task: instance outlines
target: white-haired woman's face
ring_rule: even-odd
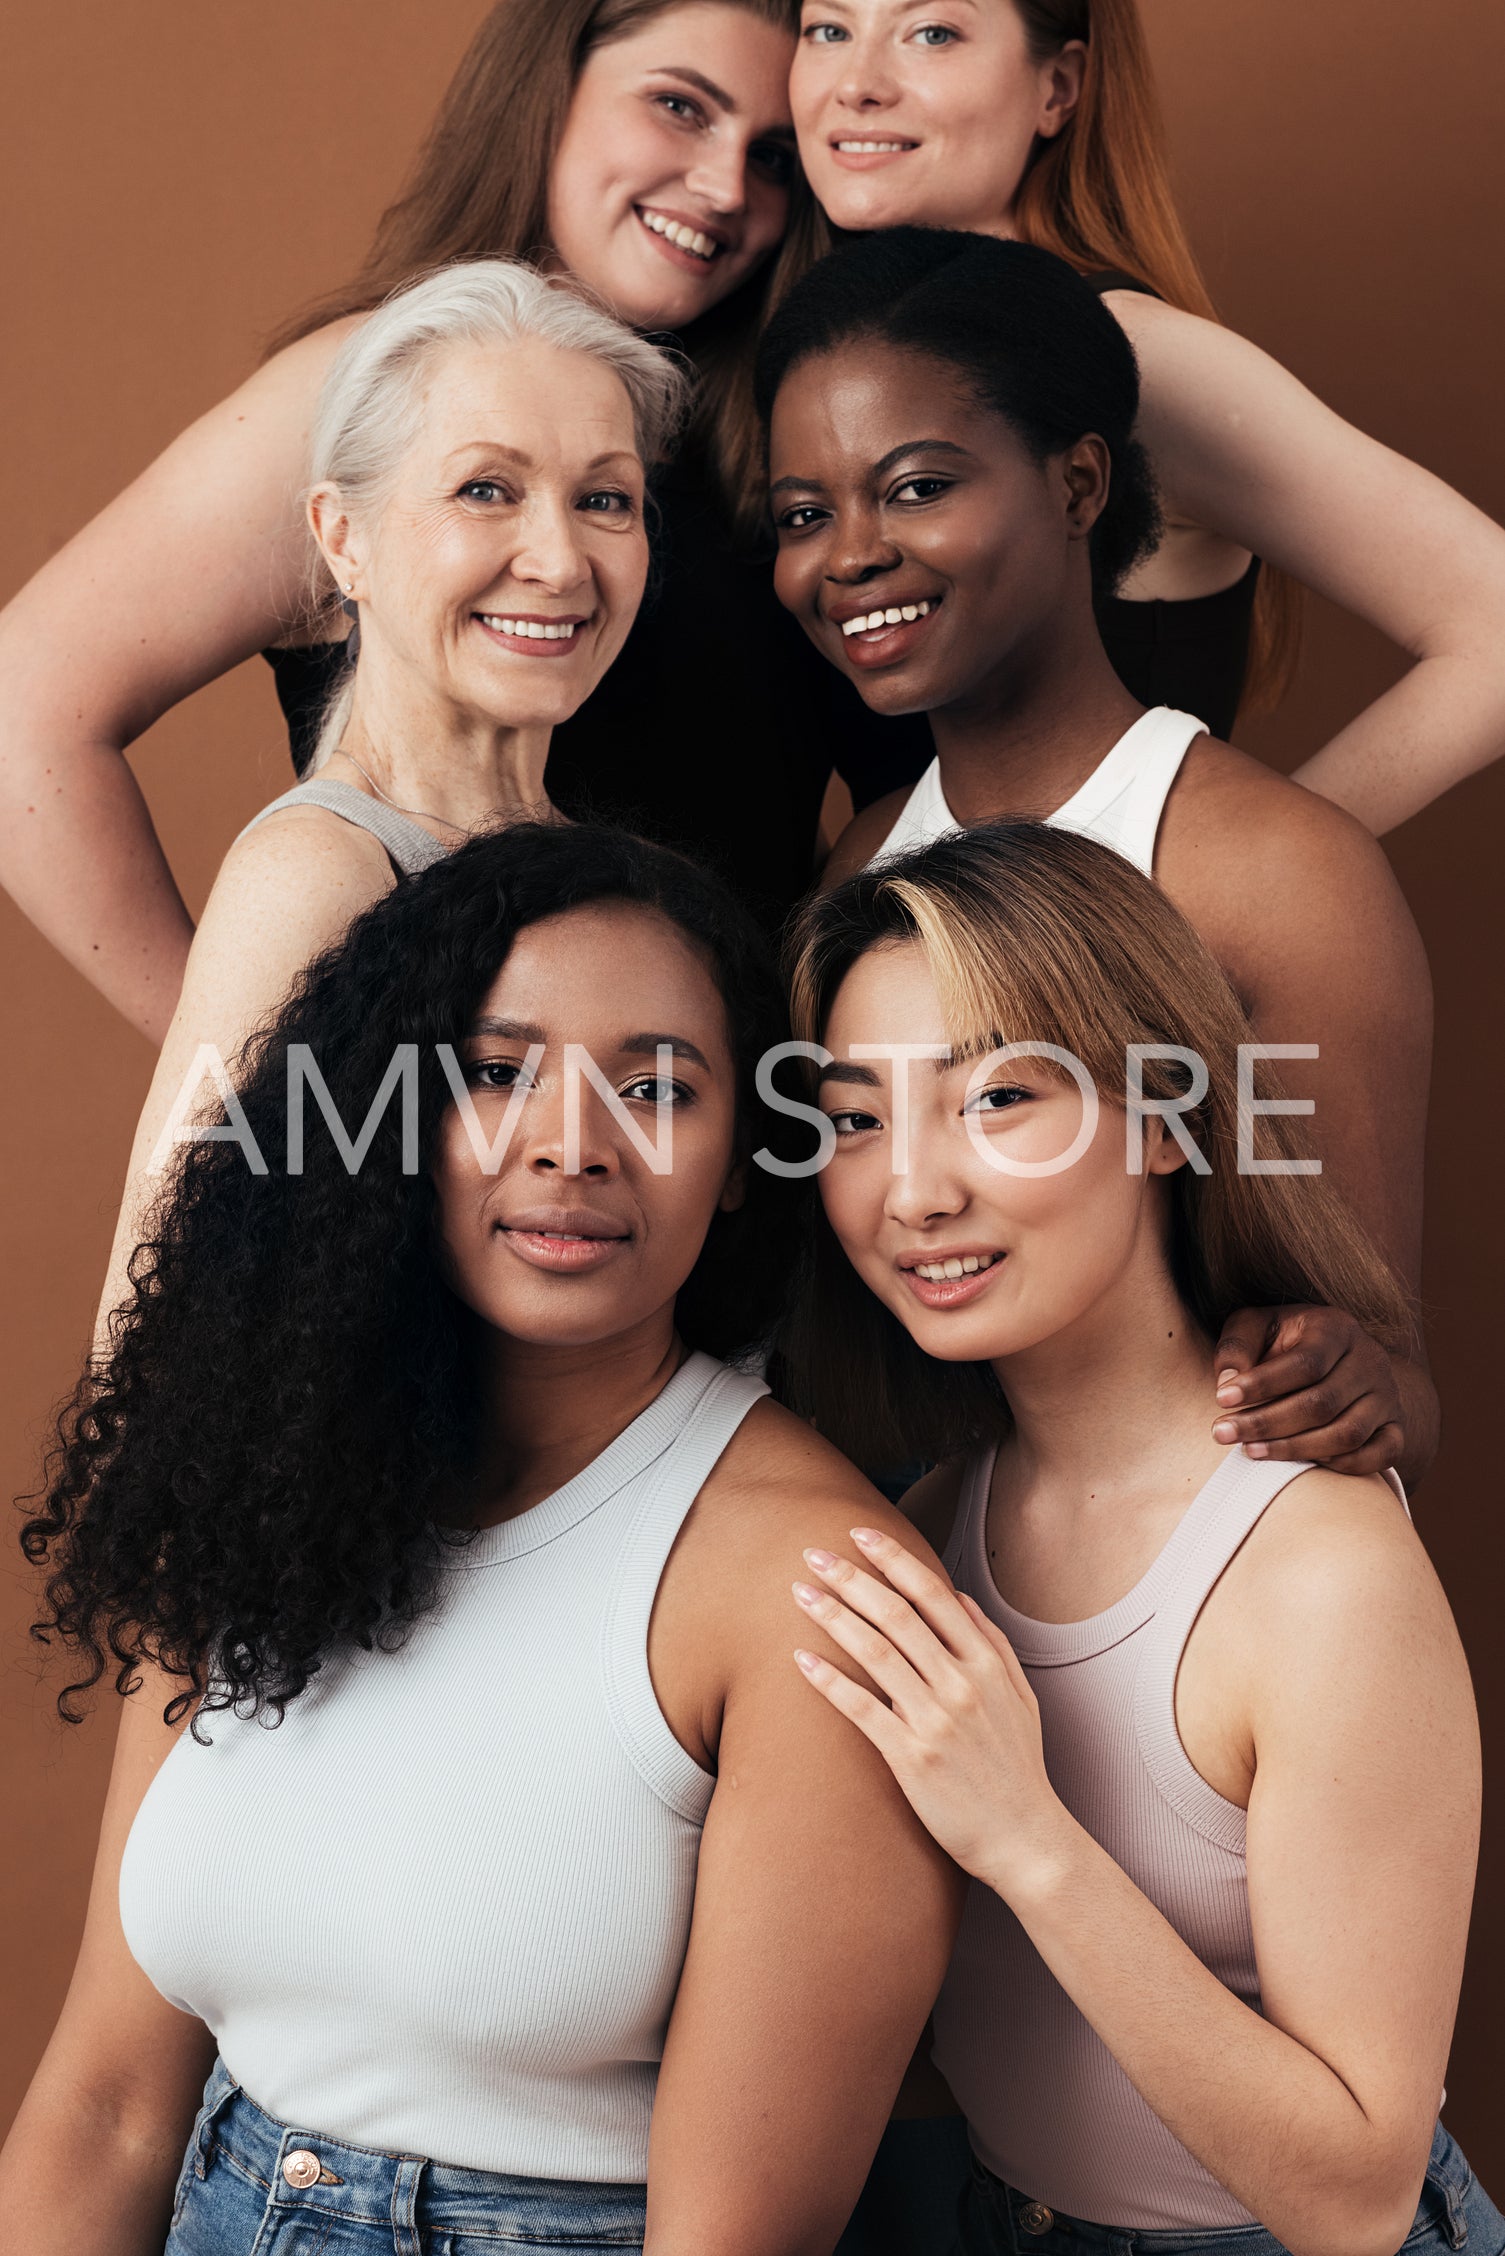
[[[361,607],[363,665],[433,700],[437,725],[447,731],[473,717],[515,727],[555,726],[578,709],[622,648],[641,600],[648,562],[643,475],[629,397],[619,377],[592,355],[529,339],[512,345],[462,344],[437,350],[428,378],[417,439],[400,460],[379,508],[350,534],[356,599]]]
[[[582,68],[550,177],[549,237],[568,269],[605,299],[621,319],[644,331],[683,329],[722,300],[770,256],[786,229],[796,160],[788,91],[793,34],[726,0],[690,0],[591,52]]]

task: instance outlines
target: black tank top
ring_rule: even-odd
[[[1198,599],[1137,601],[1110,596],[1095,606],[1099,629],[1114,669],[1133,695],[1146,706],[1168,705],[1203,719],[1215,737],[1230,738],[1246,683],[1254,605],[1261,564],[1256,556],[1238,581],[1225,590]],[[1100,296],[1119,289],[1157,298],[1159,293],[1124,270],[1099,270],[1084,277]]]
[[[553,734],[546,779],[549,795],[566,815],[613,820],[686,850],[724,876],[766,922],[776,925],[811,882],[820,806],[832,769],[847,783],[857,808],[915,782],[934,754],[924,716],[887,719],[867,711],[854,687],[819,655],[773,594],[771,543],[755,552],[733,542],[709,467],[688,449],[653,482],[659,513],[649,591],[624,650],[585,705]],[[1096,614],[1111,661],[1130,692],[1145,706],[1168,705],[1200,716],[1218,737],[1229,735],[1243,686],[1258,562],[1223,593],[1185,602],[1106,600]],[[345,664],[343,644],[267,651],[300,773],[311,757],[326,702]],[[1092,276],[1095,288],[1142,287],[1123,274]]]

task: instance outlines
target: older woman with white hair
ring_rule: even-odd
[[[333,693],[309,778],[264,809],[228,850],[198,928],[173,1021],[138,1126],[101,1315],[119,1305],[167,1144],[250,1032],[280,1004],[299,972],[393,885],[483,829],[551,814],[543,782],[552,728],[582,705],[623,646],[641,600],[648,567],[644,477],[684,412],[688,388],[678,366],[571,286],[512,261],[477,261],[444,268],[398,294],[351,335],[325,380],[312,426],[307,511],[319,552],[357,625],[358,661]]]

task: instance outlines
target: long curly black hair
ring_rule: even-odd
[[[459,1046],[519,931],[588,902],[621,901],[659,911],[707,960],[724,1001],[737,1074],[740,1146],[784,1151],[789,1122],[757,1097],[758,1058],[788,1034],[782,988],[764,940],[719,883],[676,854],[604,827],[525,825],[478,839],[388,895],[308,968],[277,1017],[247,1044],[234,1075],[245,1128],[269,1171],[253,1173],[247,1140],[187,1143],[131,1266],[131,1295],[112,1320],[112,1351],[86,1371],[60,1416],[43,1492],[30,1498],[21,1546],[48,1574],[36,1637],[64,1640],[81,1665],[57,1702],[68,1721],[110,1668],[122,1693],[143,1660],[184,1681],[165,1714],[232,1708],[277,1719],[333,1648],[398,1641],[431,1597],[442,1545],[430,1519],[437,1488],[465,1466],[477,1409],[463,1312],[435,1267],[436,1200],[427,1165],[451,1094],[435,1045]],[[751,1165],[743,1207],[718,1216],[676,1306],[681,1337],[720,1357],[750,1350],[772,1331],[797,1258],[803,1189]],[[288,1051],[307,1044],[341,1119],[355,1135],[401,1043],[416,1047],[417,1166],[397,1101],[388,1104],[355,1173],[311,1115],[301,1174],[285,1167]]]

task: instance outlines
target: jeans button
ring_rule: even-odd
[[[306,2189],[317,2182],[321,2173],[321,2165],[318,2156],[309,2150],[295,2150],[286,2156],[282,2168],[282,2174],[288,2185],[298,2190]]]
[[[1053,2212],[1042,2203],[1032,2201],[1024,2206],[1019,2214],[1019,2221],[1024,2230],[1034,2236],[1043,2235],[1051,2229],[1055,2221]]]

